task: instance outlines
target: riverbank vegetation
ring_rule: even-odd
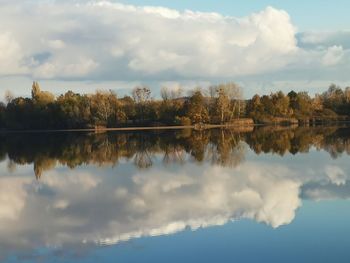
[[[161,99],[154,99],[150,88],[143,86],[134,88],[129,96],[118,97],[114,91],[97,91],[93,94],[80,94],[69,91],[57,97],[46,91],[42,91],[38,83],[34,81],[30,98],[12,96],[10,92],[6,92],[5,99],[6,103],[0,103],[0,129],[18,130],[49,129],[74,129],[116,127],[156,126],[175,125],[196,125],[215,124],[228,125],[232,124],[245,125],[256,123],[313,123],[348,120],[350,115],[350,87],[343,89],[333,84],[323,94],[317,94],[313,97],[309,96],[307,92],[296,92],[292,91],[286,94],[281,91],[262,96],[256,95],[247,100],[243,99],[242,91],[240,87],[234,83],[230,83],[212,86],[205,90],[198,88],[185,95],[181,89],[170,89],[165,87],[161,88]]]

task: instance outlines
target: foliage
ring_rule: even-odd
[[[202,123],[207,123],[209,120],[209,116],[205,103],[204,97],[201,91],[197,89],[193,94],[186,103],[185,105],[186,111],[186,116],[190,119],[193,124]]]
[[[162,100],[152,99],[151,89],[146,86],[135,87],[132,91],[130,96],[119,98],[114,91],[97,91],[93,94],[81,94],[70,91],[56,97],[52,93],[42,90],[37,82],[33,82],[31,98],[15,97],[10,92],[6,92],[5,97],[6,104],[0,104],[0,129],[26,130],[31,129],[67,129],[113,127],[169,125],[214,124],[224,124],[231,123],[240,118],[251,118],[257,123],[294,123],[299,121],[304,122],[322,122],[348,119],[350,114],[350,86],[344,89],[332,84],[326,92],[310,97],[307,92],[299,92],[291,91],[286,95],[281,91],[262,96],[254,95],[250,100],[242,100],[242,89],[234,83],[229,83],[211,86],[206,94],[199,88],[195,89],[189,96],[182,96],[182,89],[162,87],[161,92]]]

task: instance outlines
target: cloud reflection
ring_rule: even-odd
[[[5,255],[11,251],[32,251],[39,248],[61,248],[100,244],[109,245],[136,238],[171,234],[188,229],[194,230],[211,226],[219,226],[231,221],[247,219],[276,228],[290,224],[296,216],[297,209],[302,205],[302,199],[323,200],[328,199],[349,198],[349,174],[345,164],[347,160],[345,155],[332,160],[328,153],[316,151],[311,147],[307,148],[310,153],[294,155],[283,150],[283,156],[260,153],[259,157],[252,150],[248,151],[248,144],[240,142],[240,149],[246,153],[241,161],[233,165],[223,166],[218,162],[213,162],[215,151],[209,146],[202,162],[189,161],[193,155],[192,151],[182,152],[184,162],[164,162],[163,154],[154,154],[152,158],[153,165],[147,169],[139,169],[134,166],[134,159],[120,159],[118,166],[109,165],[99,166],[94,163],[86,165],[82,162],[72,170],[64,164],[55,162],[55,166],[51,166],[38,181],[32,175],[33,165],[17,166],[15,174],[6,169],[6,160],[0,164],[0,243],[0,255]],[[256,151],[261,148],[251,140],[251,148]],[[17,162],[24,159],[16,158]]]

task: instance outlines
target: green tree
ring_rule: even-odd
[[[283,117],[289,116],[290,114],[289,106],[290,100],[289,102],[289,97],[284,95],[285,94],[281,91],[279,91],[279,92],[271,94],[272,110],[274,116]]]
[[[56,102],[56,106],[58,109],[58,117],[62,126],[65,128],[83,128],[87,127],[92,124],[91,106],[91,102],[90,98],[86,95],[81,95],[77,93],[71,91],[67,91],[64,95],[59,96]]]

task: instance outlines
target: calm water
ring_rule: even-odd
[[[9,262],[350,262],[350,129],[345,127],[309,128],[278,128],[266,127],[253,130],[229,131],[214,130],[201,132],[192,130],[152,132],[87,134],[81,133],[50,133],[0,135],[0,262]]]

